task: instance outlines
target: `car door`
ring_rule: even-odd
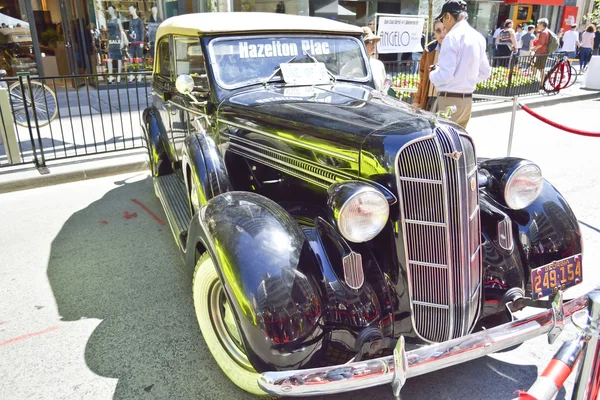
[[[171,108],[171,121],[172,139],[177,159],[181,161],[184,141],[188,135],[209,129],[202,104],[208,99],[209,91],[205,61],[199,37],[175,36],[173,40],[174,67],[175,79],[182,75],[190,75],[194,81],[194,91],[190,94],[185,95],[175,91],[170,102]]]
[[[162,38],[157,45],[156,55],[157,61],[153,79],[153,84],[152,88],[153,96],[153,105],[158,112],[158,121],[161,138],[166,153],[173,164],[177,159],[173,138],[171,124],[171,101],[175,90],[174,79],[174,72],[171,67],[173,63],[172,36],[169,35]]]

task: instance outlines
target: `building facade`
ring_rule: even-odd
[[[393,14],[437,16],[445,0],[173,0],[0,0],[0,13],[17,19],[31,26],[36,61],[45,76],[114,72],[131,73],[150,69],[152,64],[153,36],[159,23],[170,16],[199,12],[270,12],[323,17],[361,26],[366,25],[378,14]],[[549,19],[551,28],[557,32],[561,26],[571,25],[573,20],[583,26],[582,16],[593,9],[594,0],[468,0],[469,23],[489,39],[497,26],[509,18],[517,23],[528,23],[544,17]],[[1,68],[7,64],[0,56]]]

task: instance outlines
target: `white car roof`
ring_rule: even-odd
[[[245,12],[211,12],[205,13],[186,14],[169,18],[161,23],[157,31],[156,40],[166,35],[179,35],[190,36],[224,34],[268,33],[283,32],[314,33],[334,33],[339,34],[362,35],[363,31],[360,27],[323,18],[273,13]]]

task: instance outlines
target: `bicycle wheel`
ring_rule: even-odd
[[[38,82],[23,83],[24,95],[22,91],[20,82],[16,82],[9,86],[10,98],[13,110],[13,116],[16,123],[21,126],[28,127],[27,114],[32,127],[35,127],[35,119],[36,116],[38,126],[42,127],[47,125],[56,118],[58,111],[58,105],[55,93],[46,85]],[[34,110],[35,108],[35,116],[34,118]]]
[[[566,88],[567,88],[573,85],[577,81],[578,77],[578,73],[576,69],[571,65],[569,64],[571,76],[569,81],[567,84]]]
[[[555,66],[549,70],[544,79],[542,89],[548,94],[553,94],[558,93],[559,89],[557,87],[557,76],[558,65]]]

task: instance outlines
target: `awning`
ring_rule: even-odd
[[[558,6],[563,6],[564,4],[564,0],[505,0],[504,4],[514,4],[533,5],[537,5]]]
[[[315,14],[333,14],[341,16],[356,16],[356,13],[355,13],[348,9],[340,5],[336,2],[333,2],[315,11]]]
[[[15,27],[18,23],[22,26],[20,27],[29,27],[29,23],[6,15],[1,13],[0,14],[0,24],[5,23],[6,25]]]

